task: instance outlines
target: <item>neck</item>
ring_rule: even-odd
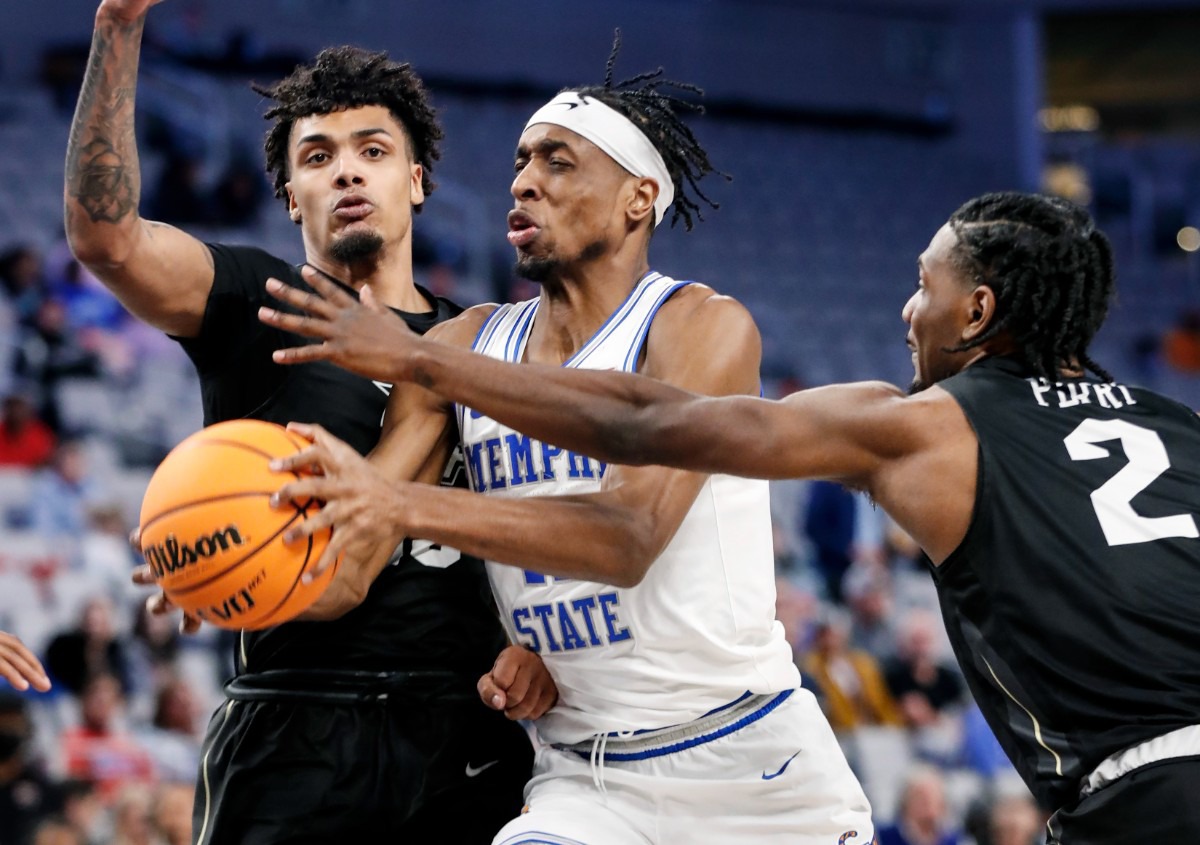
[[[578,351],[620,306],[649,269],[647,253],[644,248],[640,254],[623,259],[620,255],[607,257],[587,264],[568,268],[554,279],[542,283],[538,313],[533,327],[525,358],[531,362],[561,364]]]
[[[310,247],[306,248],[306,261],[316,269],[358,291],[365,285],[370,285],[377,298],[382,304],[407,312],[420,313],[431,310],[434,306],[416,289],[412,267],[410,242],[406,237],[403,242],[386,245],[380,252],[368,259],[348,263],[335,261],[326,253],[320,253]]]

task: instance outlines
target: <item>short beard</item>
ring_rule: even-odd
[[[920,378],[914,377],[908,389],[908,395],[911,396],[926,390],[930,385],[921,380]]]
[[[384,238],[376,232],[372,231],[365,232],[354,231],[332,242],[329,252],[332,259],[341,264],[349,265],[375,258],[382,250],[384,246]]]
[[[574,259],[567,261],[556,258],[543,258],[519,257],[513,271],[519,277],[540,284],[550,281],[558,281],[565,266],[587,263],[601,257],[608,248],[608,242],[602,238],[587,245]]]
[[[513,272],[517,276],[539,284],[558,277],[561,266],[561,262],[556,259],[548,258],[518,258],[513,268]]]

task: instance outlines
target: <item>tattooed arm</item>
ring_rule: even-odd
[[[139,54],[146,11],[161,0],[103,0],[98,8],[90,56],[71,130],[67,154],[64,196],[66,233],[74,255],[100,278],[132,313],[154,326],[177,336],[193,336],[198,333],[214,275],[211,252],[197,239],[172,226],[142,219],[137,211],[142,187],[134,131],[134,108]]]

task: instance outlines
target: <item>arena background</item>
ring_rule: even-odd
[[[150,14],[137,97],[145,215],[176,222],[205,239],[255,243],[292,260],[302,259],[299,236],[262,176],[263,103],[246,82],[273,80],[323,46],[355,42],[412,62],[429,84],[447,132],[436,191],[417,223],[416,258],[422,282],[465,303],[532,296],[510,273],[511,251],[503,238],[513,148],[525,118],[560,86],[601,81],[615,26],[624,34],[617,78],[663,65],[669,77],[705,87],[709,114],[691,124],[717,165],[735,178],[709,185],[720,206],[694,232],[660,231],[652,247],[653,266],[676,277],[698,279],[747,303],[764,333],[767,392],[864,377],[906,384],[912,373],[899,312],[915,281],[915,258],[950,212],[969,196],[996,189],[1053,190],[1089,205],[1118,251],[1119,300],[1093,355],[1121,379],[1158,388],[1196,407],[1200,399],[1200,73],[1200,3],[1121,0],[610,0],[606,3],[339,0],[167,0]],[[42,767],[53,784],[70,778],[64,812],[92,841],[171,842],[172,815],[183,805],[204,722],[229,668],[226,641],[213,630],[185,640],[138,614],[143,596],[126,583],[132,560],[124,543],[150,472],[169,447],[200,426],[199,392],[188,362],[171,342],[135,323],[69,258],[61,228],[62,161],[96,5],[95,0],[7,1],[0,8],[0,387],[7,415],[32,406],[59,444],[44,467],[0,466],[0,629],[17,633],[37,650],[95,648],[117,668],[120,696],[98,684],[93,704],[112,723],[111,771],[91,770],[80,747],[81,699],[65,687],[21,701],[37,728],[34,741],[0,764],[0,813],[18,767]],[[877,670],[847,684],[880,693],[875,705],[838,713],[837,696],[820,688],[883,823],[896,817],[905,793],[909,829],[937,827],[960,842],[1030,842],[1021,825],[1037,816],[955,678],[920,559],[897,531],[865,503],[820,485],[780,484],[774,490],[781,613],[802,668],[819,667],[846,637]],[[887,684],[924,660],[940,664],[929,713],[918,715]],[[19,706],[5,698],[0,721]]]

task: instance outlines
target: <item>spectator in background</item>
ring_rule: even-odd
[[[127,783],[121,787],[116,796],[113,808],[113,828],[110,841],[111,845],[157,845],[152,824],[153,791],[150,786],[142,783]]]
[[[41,254],[33,246],[21,245],[9,249],[0,255],[0,287],[13,308],[18,321],[26,325],[32,325],[40,305],[46,294]]]
[[[47,299],[40,302],[31,327],[24,332],[18,343],[14,368],[16,375],[38,386],[40,399],[39,415],[55,431],[61,433],[62,423],[57,401],[56,391],[60,381],[69,377],[96,378],[102,373],[100,359],[95,351],[84,347],[70,328],[65,307],[60,300]]]
[[[31,845],[87,845],[85,841],[77,831],[62,819],[57,817],[44,820],[38,826],[31,840]]]
[[[56,440],[54,433],[37,415],[32,397],[28,393],[14,392],[4,398],[0,410],[0,466],[13,467],[38,468],[53,455]]]
[[[850,646],[868,653],[879,659],[889,659],[894,656],[896,635],[892,579],[889,571],[884,565],[872,560],[860,559],[853,563],[843,579],[843,595],[852,616],[850,631]]]
[[[96,784],[90,780],[69,778],[62,785],[64,797],[63,801],[62,818],[79,834],[84,845],[109,845],[108,817],[97,792]]]
[[[119,680],[113,674],[96,674],[86,683],[81,696],[81,724],[63,732],[60,743],[66,771],[70,776],[92,780],[96,783],[102,801],[111,805],[124,785],[143,784],[153,781],[155,773],[151,757],[126,730],[125,701]]]
[[[123,693],[129,690],[130,683],[129,660],[125,645],[117,635],[112,603],[106,596],[95,596],[84,605],[78,627],[55,637],[47,648],[46,666],[51,676],[66,689],[80,695],[91,678],[100,675],[111,676],[117,680]]]
[[[0,695],[0,843],[23,843],[30,839],[39,822],[62,809],[63,795],[60,786],[51,780],[31,758],[30,751],[33,728],[24,698],[4,690]]]
[[[814,549],[814,563],[823,583],[828,600],[839,604],[843,602],[842,581],[853,560],[853,550],[857,517],[857,505],[854,494],[839,484],[831,481],[817,480],[810,485],[809,497],[805,505],[801,524]]]
[[[865,725],[902,725],[903,720],[883,678],[878,662],[869,653],[848,648],[850,620],[845,611],[829,607],[817,623],[813,650],[805,658],[801,667],[806,681],[814,682],[830,725],[835,731],[844,732]]]
[[[73,331],[79,332],[96,329],[106,332],[117,332],[126,319],[127,313],[113,295],[75,259],[68,253],[59,271],[49,279],[49,297],[61,301],[66,310],[68,323]]]
[[[170,154],[148,203],[147,217],[177,225],[213,225],[219,222],[208,194],[200,183],[200,173],[202,162],[200,156],[180,150],[175,150]]]
[[[1040,845],[1044,840],[1045,827],[1042,815],[1028,793],[1000,797],[991,806],[989,828],[990,842],[985,845]]]
[[[191,814],[196,792],[190,782],[168,782],[161,785],[156,792],[152,810],[152,823],[155,830],[166,845],[190,845],[192,822]]]
[[[247,155],[240,154],[232,157],[226,169],[221,176],[214,191],[212,200],[217,217],[225,227],[249,227],[257,223],[267,184],[260,165]]]
[[[50,466],[38,472],[33,482],[29,510],[31,525],[36,532],[52,543],[57,552],[75,567],[82,566],[82,542],[88,528],[88,508],[100,499],[100,487],[89,473],[86,456],[81,441],[65,440],[56,446]]]
[[[877,845],[958,845],[959,839],[957,834],[947,830],[947,814],[943,777],[937,769],[927,766],[917,766],[910,771],[906,779],[895,824],[879,829],[877,836]]]
[[[201,739],[197,732],[197,720],[199,709],[196,695],[191,686],[181,678],[175,677],[166,680],[157,692],[152,723],[147,729],[138,732],[139,743],[148,750],[154,761],[156,771],[163,779],[184,781],[194,778],[199,768]]]
[[[898,702],[906,724],[915,728],[934,727],[945,711],[961,702],[964,690],[962,679],[937,657],[937,639],[940,622],[926,610],[914,609],[901,620],[897,648],[898,656],[887,664],[885,675],[889,689]]]
[[[1176,322],[1165,334],[1162,346],[1163,355],[1168,365],[1179,372],[1191,374],[1200,373],[1200,310],[1189,309],[1180,314]]]

